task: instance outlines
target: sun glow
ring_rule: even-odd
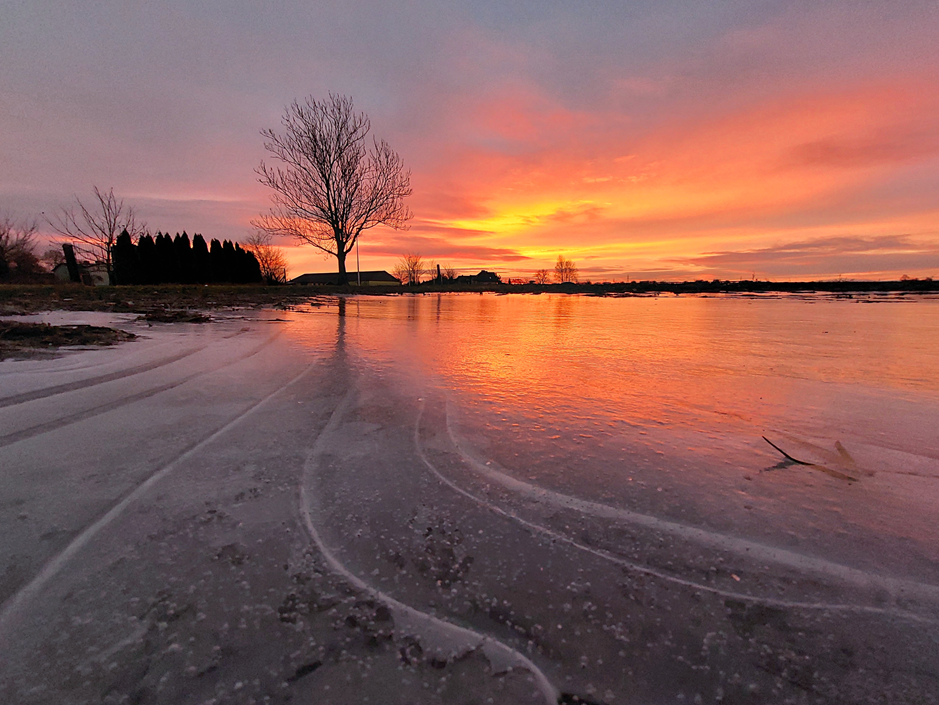
[[[938,93],[912,80],[893,84],[873,83],[840,90],[801,89],[691,119],[680,114],[645,132],[632,132],[615,118],[591,117],[591,140],[570,131],[585,124],[579,112],[561,120],[561,108],[553,105],[550,121],[530,117],[545,104],[527,95],[500,98],[499,111],[522,127],[501,126],[492,116],[477,124],[477,130],[488,125],[501,140],[513,139],[518,157],[479,139],[460,159],[467,167],[447,188],[460,190],[462,207],[441,210],[434,188],[414,208],[419,213],[423,205],[435,212],[425,232],[442,231],[467,243],[510,250],[525,258],[527,270],[551,265],[559,253],[588,260],[581,264],[617,276],[643,269],[670,277],[707,274],[724,278],[756,274],[755,252],[766,251],[767,264],[772,263],[771,249],[788,242],[843,238],[850,250],[853,237],[880,237],[899,232],[919,238],[920,244],[906,242],[906,253],[936,249],[935,209],[920,199],[914,207],[904,186],[917,191],[930,182],[930,165],[939,167]],[[835,246],[802,258],[800,266],[816,275],[860,271],[861,263],[845,259],[850,252]],[[747,264],[715,266],[708,253],[738,251]],[[881,254],[898,254],[890,245]]]

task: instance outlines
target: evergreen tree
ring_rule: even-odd
[[[244,249],[237,243],[234,244],[235,260],[236,264],[234,280],[237,283],[254,283],[261,280],[260,267],[254,254]]]
[[[169,234],[163,234],[159,232],[155,243],[155,248],[157,267],[157,283],[169,283],[178,281],[178,266],[172,239]]]
[[[193,257],[189,237],[185,231],[180,235],[178,234],[174,240],[174,248],[178,269],[178,281],[185,284],[195,283],[195,271]]]
[[[194,274],[194,280],[199,283],[207,283],[212,281],[211,266],[210,262],[209,251],[205,241],[201,234],[195,234],[192,241],[192,254]]]
[[[218,240],[213,238],[210,245],[210,260],[212,277],[211,281],[216,283],[225,281],[224,270],[224,261],[222,245]]]
[[[150,234],[146,234],[138,239],[137,250],[138,268],[139,266],[138,283],[147,284],[153,284],[158,282],[157,268],[156,246],[153,238]]]
[[[262,270],[259,262],[254,253],[248,250],[242,249],[245,271],[246,283],[257,283],[263,281]]]
[[[223,282],[233,282],[237,281],[237,258],[233,244],[229,239],[222,242],[222,256],[224,276]]]
[[[165,283],[167,280],[167,270],[169,266],[169,260],[164,242],[164,236],[162,232],[158,231],[155,241],[154,254],[154,270],[155,278],[154,283]]]
[[[130,235],[125,228],[118,237],[112,252],[115,284],[123,285],[139,283],[139,266],[137,248],[133,243]]]

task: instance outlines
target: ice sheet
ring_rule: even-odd
[[[261,701],[362,702],[580,702],[766,701],[929,702],[939,688],[935,506],[937,390],[934,304],[900,316],[884,307],[830,308],[827,302],[730,302],[452,296],[349,300],[273,322],[247,321],[166,327],[177,346],[155,338],[114,349],[98,375],[91,352],[3,367],[1,381],[21,374],[24,389],[50,393],[4,405],[0,495],[0,700],[17,703]],[[807,464],[788,463],[761,435]]]

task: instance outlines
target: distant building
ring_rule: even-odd
[[[108,286],[110,281],[106,263],[96,262],[98,263],[78,263],[79,271],[82,283],[87,285],[102,286]],[[69,282],[70,277],[66,263],[60,263],[52,270],[56,281]]]
[[[391,286],[400,285],[400,280],[383,270],[379,271],[346,272],[351,286],[356,286],[360,277],[362,286]],[[288,283],[295,284],[321,286],[338,285],[338,271],[328,273],[307,273],[293,279]]]
[[[501,278],[496,273],[485,270],[481,270],[477,275],[460,275],[454,280],[458,283],[501,283]]]

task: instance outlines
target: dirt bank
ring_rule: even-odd
[[[71,284],[56,285],[12,285],[0,286],[0,315],[18,315],[50,310],[104,311],[146,314],[162,310],[207,310],[231,308],[259,308],[284,307],[309,301],[318,293],[305,287],[282,287],[242,285],[176,285],[109,287],[93,287]]]
[[[40,323],[26,323],[6,320],[0,322],[0,359],[66,346],[96,346],[111,345],[137,338],[133,333],[107,327],[84,325],[56,326]]]

